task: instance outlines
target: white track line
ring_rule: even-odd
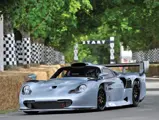
[[[150,77],[146,77],[146,79],[148,79],[159,80],[159,78]]]

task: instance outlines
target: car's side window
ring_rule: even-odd
[[[70,72],[66,70],[63,70],[57,77],[57,78],[61,78],[67,75],[66,74],[66,73]]]
[[[115,76],[112,71],[106,68],[103,68],[102,72],[107,74],[106,78],[111,78],[115,77]]]

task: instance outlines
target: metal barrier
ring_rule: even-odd
[[[134,52],[132,58],[134,60],[137,62],[145,61],[149,61],[151,63],[159,63],[159,48],[155,48],[157,49],[153,49],[146,51],[144,51]]]

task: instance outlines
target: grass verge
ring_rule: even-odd
[[[0,110],[0,114],[8,114],[9,113],[19,111],[16,109],[14,110]]]

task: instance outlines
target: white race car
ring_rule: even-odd
[[[104,110],[105,108],[119,106],[130,105],[137,106],[144,98],[146,94],[146,82],[145,84],[146,78],[145,73],[148,67],[146,62],[136,64],[119,64],[101,65],[97,65],[85,63],[75,63],[70,66],[63,67],[57,70],[57,72],[47,81],[31,80],[27,82],[22,86],[19,98],[20,108],[23,112],[28,113],[37,113],[40,111],[46,111],[69,110],[92,109]],[[131,66],[136,66],[140,68],[140,73],[119,73],[113,70],[109,69],[109,67],[128,67]]]

